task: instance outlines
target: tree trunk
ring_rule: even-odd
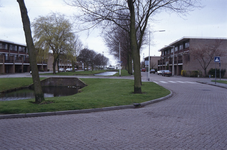
[[[18,4],[19,3],[23,25],[26,41],[29,52],[29,56],[32,73],[32,77],[34,86],[35,100],[36,103],[40,103],[40,102],[44,101],[44,95],[42,91],[39,75],[38,71],[36,58],[35,49],[33,41],[31,34],[31,31],[29,18],[27,14],[27,10],[25,5],[24,0],[17,0]]]
[[[55,69],[56,64],[56,60],[54,58],[53,65],[53,74],[56,74],[56,67]]]
[[[204,68],[205,78],[207,75],[207,70],[206,72],[207,68]]]
[[[132,71],[132,60],[131,53],[128,53],[128,65],[127,63],[128,67],[128,74],[132,75],[133,74]]]
[[[140,55],[137,45],[138,47],[137,42],[136,32],[135,25],[135,14],[134,5],[132,0],[128,0],[128,4],[130,11],[130,34],[131,46],[133,59],[134,65],[134,93],[140,93],[142,92],[141,87],[141,80],[140,63]]]

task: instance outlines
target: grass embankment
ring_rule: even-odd
[[[88,86],[82,89],[82,92],[71,96],[58,97],[46,98],[45,101],[48,102],[54,102],[49,104],[34,104],[34,99],[23,100],[11,101],[6,101],[0,102],[0,114],[26,113],[41,112],[61,111],[66,110],[75,110],[95,108],[99,108],[112,106],[127,105],[135,103],[139,103],[147,101],[165,96],[169,94],[170,92],[162,87],[156,84],[151,82],[147,82],[143,83],[142,88],[143,94],[133,94],[133,80],[115,79],[82,79]],[[2,87],[1,80],[5,80],[0,78],[0,87]],[[15,84],[19,85],[16,81]],[[21,83],[23,82],[17,80]]]
[[[25,87],[32,84],[33,82],[32,83],[32,78],[0,78],[0,92],[5,91],[11,89],[22,87]],[[40,78],[40,80],[46,79],[44,78]]]
[[[227,84],[227,80],[216,80],[216,82],[221,83]],[[212,80],[212,82],[215,82],[215,80]]]

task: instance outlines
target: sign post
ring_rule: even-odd
[[[214,57],[215,67],[215,85],[216,83],[216,69],[217,71],[216,67],[216,63],[220,63],[220,56],[216,56]]]

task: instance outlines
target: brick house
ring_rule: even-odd
[[[0,40],[0,74],[9,73],[16,73],[29,72],[30,70],[30,66],[28,50],[26,46],[27,45],[18,44],[16,43],[3,40]],[[42,70],[46,71],[47,69],[47,60],[41,60],[37,62],[38,69],[41,71]]]
[[[2,40],[0,40],[0,74],[11,73],[18,73],[29,72],[30,70],[30,64],[28,50],[26,45],[16,43],[8,41]],[[37,56],[37,66],[39,71],[48,71],[48,70],[52,71],[53,69],[53,63],[54,57],[53,59],[53,54],[49,53],[46,59],[42,56]],[[59,68],[64,68],[64,69],[68,68],[72,68],[72,62],[62,57],[60,57],[59,66]],[[56,65],[56,69],[57,71],[57,67]]]
[[[171,43],[167,46],[164,47],[159,50],[161,53],[160,59],[158,61],[158,70],[164,70],[166,69],[172,71],[172,67],[174,66],[174,72],[175,75],[181,75],[181,71],[184,70],[188,72],[193,71],[198,71],[202,73],[204,76],[204,70],[199,63],[199,61],[194,58],[190,52],[192,52],[192,49],[195,49],[202,46],[206,47],[213,44],[218,40],[222,40],[222,44],[218,48],[222,50],[227,54],[227,39],[207,38],[196,38],[184,37],[180,39]],[[221,55],[221,69],[226,69],[227,71],[227,55],[223,55],[222,57]],[[212,60],[207,68],[207,73],[211,68],[215,68],[215,64],[214,60]],[[225,77],[227,77],[227,74],[225,74]],[[173,59],[174,61],[174,65],[173,64]]]

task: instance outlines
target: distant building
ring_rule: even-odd
[[[160,58],[160,56],[150,56],[150,69],[158,69],[158,61]],[[146,67],[148,65],[149,61],[149,56],[144,58],[145,66],[143,67]]]
[[[26,45],[16,43],[3,40],[0,40],[0,74],[11,73],[19,73],[28,72],[31,70],[30,65],[28,50]],[[37,66],[39,71],[48,71],[48,70],[52,71],[53,69],[53,60],[54,62],[53,54],[49,53],[46,59],[43,58],[45,57],[38,55],[37,58]],[[59,60],[59,68],[64,68],[64,69],[68,68],[72,68],[72,64],[70,60],[64,58],[64,55],[60,55]],[[57,63],[56,65],[56,71],[57,69]]]
[[[189,72],[192,71],[199,71],[203,73],[204,74],[203,68],[202,68],[197,60],[192,57],[191,52],[190,54],[191,50],[202,46],[206,46],[213,43],[218,40],[222,40],[223,41],[219,48],[227,52],[227,39],[204,38],[193,38],[185,37],[176,41],[175,41],[167,46],[160,49],[161,55],[159,60],[158,61],[158,70],[162,70],[167,69],[171,71],[172,71],[172,67],[174,66],[174,72],[175,75],[181,75],[181,71],[184,70]],[[221,68],[227,70],[227,55],[221,57]],[[214,60],[212,60],[209,65],[207,69],[207,73],[211,68],[215,68],[215,64]],[[174,65],[173,64],[173,57],[174,59]],[[227,73],[224,75],[227,76]]]
[[[19,44],[12,42],[1,40],[0,41],[0,72],[1,74],[8,73],[16,73],[29,72],[30,70],[30,64],[28,52],[26,45]],[[38,69],[41,71],[42,70],[46,71],[47,69],[47,62],[46,60],[42,60],[42,61],[37,62]]]

